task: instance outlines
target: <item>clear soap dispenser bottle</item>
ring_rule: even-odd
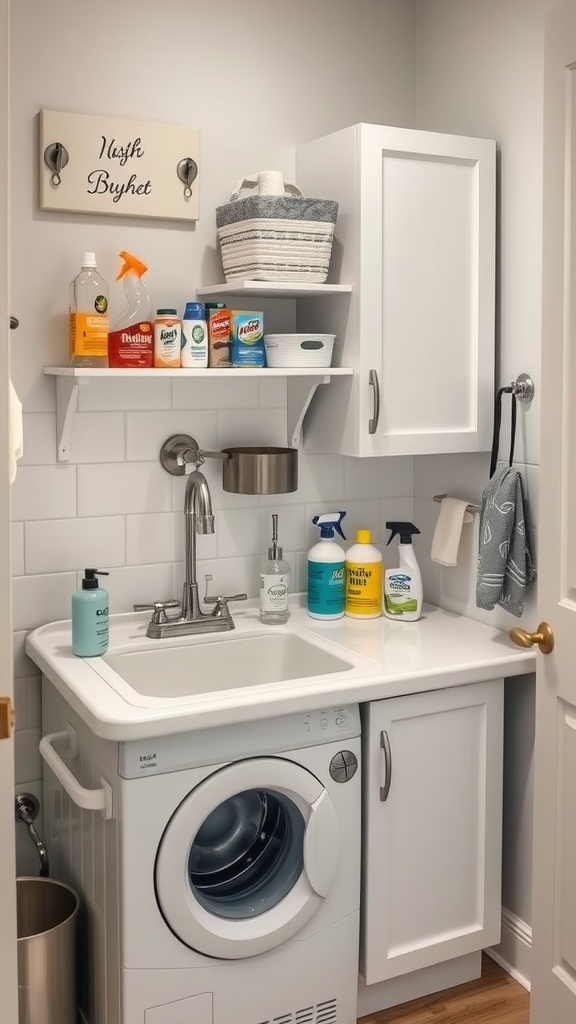
[[[272,514],[272,544],[268,551],[268,558],[262,562],[260,569],[259,584],[259,615],[260,621],[266,624],[276,625],[286,623],[290,617],[289,604],[289,593],[290,567],[282,558],[282,549],[278,544],[278,514]]]

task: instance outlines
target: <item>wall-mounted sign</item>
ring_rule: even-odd
[[[197,129],[160,123],[142,122],[109,117],[42,110],[39,115],[40,131],[40,207],[45,210],[185,220],[197,220],[199,215],[199,133]]]

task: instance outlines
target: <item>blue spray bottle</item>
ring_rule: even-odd
[[[345,539],[341,524],[346,512],[328,513],[314,516],[312,522],[320,528],[320,541],[308,551],[308,569],[307,610],[311,617],[324,620],[342,618],[345,610],[345,550],[334,539],[335,532]]]

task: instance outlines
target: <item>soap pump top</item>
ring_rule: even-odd
[[[95,589],[99,587],[99,583],[95,576],[104,575],[109,575],[108,572],[90,568],[86,568],[84,571],[84,576],[82,580],[82,589],[86,590],[91,589]]]

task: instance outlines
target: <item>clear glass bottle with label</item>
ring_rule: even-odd
[[[268,557],[261,563],[259,579],[259,615],[260,621],[266,624],[276,625],[286,623],[290,617],[289,604],[290,565],[282,558],[282,549],[278,544],[278,514],[272,514],[272,544],[268,551]]]
[[[71,283],[69,290],[69,362],[71,366],[78,367],[104,368],[108,366],[108,284],[98,273],[95,254],[91,251],[82,254],[80,271]]]

